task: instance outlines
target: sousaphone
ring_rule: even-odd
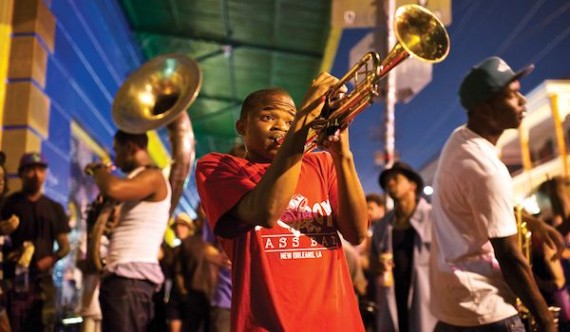
[[[190,119],[187,110],[197,97],[202,81],[202,73],[197,63],[184,55],[178,54],[166,54],[152,59],[130,75],[119,89],[113,102],[112,113],[113,119],[118,128],[126,132],[135,134],[142,133],[165,126],[168,132],[172,153],[172,161],[169,178],[172,189],[172,193],[170,213],[174,211],[182,194],[186,180],[188,176],[195,157],[195,141]],[[88,238],[87,262],[91,270],[101,271],[105,263],[100,250],[103,236],[109,234],[118,222],[117,210],[118,202],[103,198],[102,203],[92,203],[92,211],[97,215],[91,223]]]

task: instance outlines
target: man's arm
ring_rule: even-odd
[[[311,122],[319,115],[324,104],[324,94],[339,80],[329,74],[323,73],[314,81],[308,91],[300,110],[298,110],[278,152],[260,181],[253,190],[246,194],[229,212],[232,217],[245,223],[267,227],[273,227],[284,212],[296,188],[300,174],[304,148]]]
[[[111,199],[119,201],[137,200],[158,201],[163,200],[167,194],[167,186],[164,177],[159,169],[150,168],[143,171],[131,179],[125,178],[120,178],[113,175],[106,168],[95,168],[93,171],[93,177],[102,195]]]
[[[364,192],[356,171],[352,152],[350,151],[349,144],[348,128],[344,128],[336,137],[330,137],[328,141],[324,142],[324,145],[331,154],[333,159],[337,176],[338,196],[338,213],[337,222],[341,233],[346,240],[353,244],[359,244],[366,238],[369,223],[369,219],[367,211],[367,206]]]
[[[548,258],[550,259],[556,259],[561,258],[566,247],[564,240],[562,236],[559,231],[542,220],[534,217],[530,215],[523,210],[522,217],[522,222],[526,222],[529,230],[535,235],[541,239],[549,248],[555,251],[555,254]]]
[[[521,300],[533,316],[539,326],[540,331],[556,331],[551,313],[535,282],[531,268],[526,260],[519,247],[517,234],[511,236],[499,238],[491,238],[490,240],[495,252],[495,255],[500,265],[503,276],[508,285]]]
[[[58,245],[58,249],[54,255],[44,257],[37,262],[37,266],[40,271],[45,271],[52,267],[58,260],[64,257],[69,253],[70,249],[69,241],[68,240],[67,233],[61,233],[56,236],[56,241]]]
[[[58,249],[55,254],[56,261],[66,256],[70,251],[70,245],[68,239],[67,233],[62,233],[57,235],[56,240],[56,241],[58,245]]]

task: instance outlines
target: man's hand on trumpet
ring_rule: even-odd
[[[320,116],[325,106],[330,89],[340,80],[325,71],[315,78],[312,82],[306,94],[299,110],[296,114],[297,120],[301,120],[303,125],[309,127],[312,123],[312,122]]]

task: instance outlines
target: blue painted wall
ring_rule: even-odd
[[[111,106],[116,91],[127,76],[144,62],[142,53],[137,45],[117,0],[78,1],[72,0],[44,1],[55,17],[56,21],[55,44],[54,52],[49,55],[45,92],[51,100],[49,136],[42,144],[42,150],[50,162],[49,175],[45,188],[46,193],[66,206],[69,196],[71,148],[71,122],[75,121],[81,127],[102,147],[110,149],[112,145],[112,138],[116,128],[111,119]]]
[[[50,112],[49,135],[42,143],[42,151],[50,163],[49,172],[45,187],[46,194],[66,206],[69,200],[71,153],[71,123],[75,122],[96,142],[105,149],[110,151],[112,146],[112,138],[117,128],[111,118],[112,103],[116,92],[128,75],[137,69],[146,61],[138,44],[130,29],[126,18],[119,4],[119,0],[103,0],[91,1],[61,0],[55,1],[43,0],[56,19],[55,45],[54,50],[48,57],[46,86],[44,91],[51,101]],[[192,214],[198,200],[192,179],[180,202],[178,212],[183,210]],[[164,128],[159,130],[163,142],[168,149],[168,142]]]

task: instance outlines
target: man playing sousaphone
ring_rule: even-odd
[[[124,179],[111,174],[108,164],[98,163],[90,163],[85,168],[86,173],[92,175],[102,195],[107,198],[121,203],[118,223],[113,232],[100,289],[100,300],[103,319],[102,323],[103,331],[144,331],[153,314],[152,296],[158,286],[162,283],[164,278],[157,259],[159,250],[168,221],[171,197],[171,186],[161,170],[151,165],[151,159],[147,150],[148,139],[146,134],[130,134],[119,130],[115,135],[113,148],[116,156],[116,166],[127,175]]]

